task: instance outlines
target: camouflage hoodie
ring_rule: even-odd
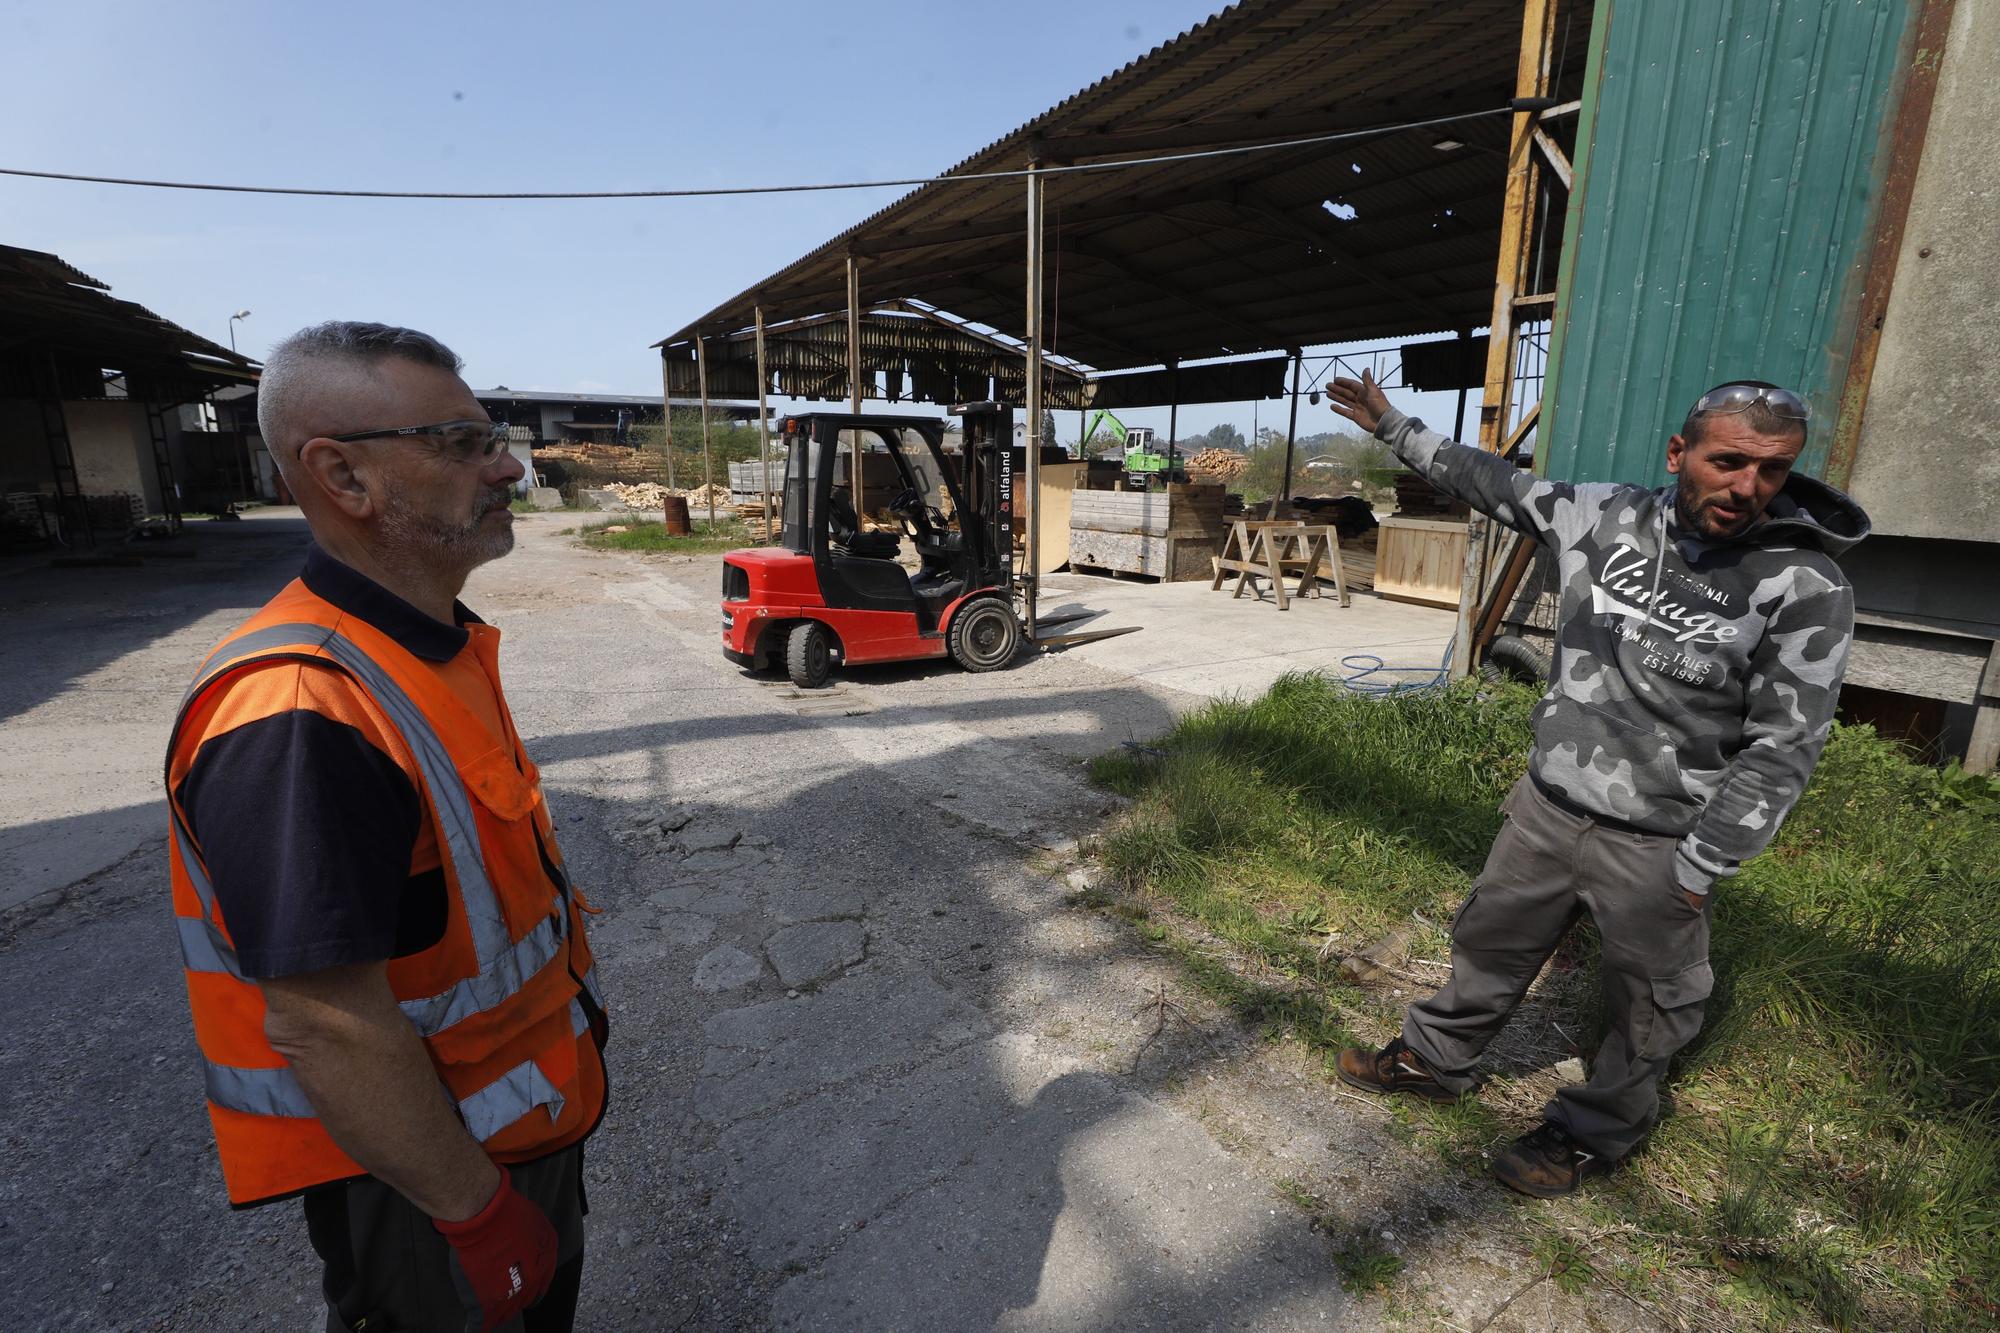
[[[1833,558],[1868,535],[1868,518],[1848,497],[1820,482],[1794,473],[1759,521],[1737,538],[1714,543],[1680,531],[1674,512],[1675,488],[1549,482],[1481,450],[1457,444],[1392,408],[1375,432],[1402,460],[1438,488],[1551,548],[1562,585],[1551,684],[1533,714],[1532,773],[1542,784],[1582,809],[1680,840],[1674,867],[1680,886],[1701,894],[1767,846],[1803,789],[1828,736],[1851,639],[1853,619],[1852,589]]]

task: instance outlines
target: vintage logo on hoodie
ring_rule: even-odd
[[[1689,684],[1708,684],[1718,665],[1704,650],[1732,643],[1741,633],[1740,627],[1693,599],[1727,606],[1727,595],[1678,574],[1669,574],[1662,565],[1663,555],[1650,560],[1634,546],[1619,540],[1609,547],[1591,585],[1592,612],[1624,620],[1615,628],[1622,639],[1645,649],[1641,666]],[[1649,629],[1667,632],[1670,643],[1656,642],[1644,633]]]
[[[1633,546],[1617,543],[1608,550],[1592,589],[1592,611],[1627,617],[1672,634],[1676,643],[1700,646],[1716,646],[1735,640],[1740,628],[1705,609],[1662,594],[1671,590],[1660,587],[1665,573]],[[1710,591],[1690,583],[1690,587],[1703,593]]]

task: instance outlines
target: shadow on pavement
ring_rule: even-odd
[[[286,512],[234,522],[190,522],[179,539],[118,548],[143,560],[139,566],[57,567],[46,557],[9,557],[0,568],[0,613],[9,629],[0,639],[0,722],[27,711],[57,695],[75,681],[213,613],[254,610],[299,572],[309,535],[304,520]]]

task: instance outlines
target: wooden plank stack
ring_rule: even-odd
[[[1225,530],[1223,485],[1173,484],[1163,491],[1077,491],[1071,500],[1069,560],[1073,567],[1147,575],[1169,582],[1206,578],[1212,573],[1212,560]]]
[[[1396,474],[1394,485],[1398,516],[1428,518],[1463,517],[1469,513],[1468,506],[1443,494],[1422,477],[1412,472],[1401,471]]]

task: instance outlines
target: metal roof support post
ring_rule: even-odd
[[[1026,401],[1027,435],[1025,454],[1027,479],[1026,572],[1023,580],[1026,629],[1030,643],[1036,638],[1039,545],[1040,451],[1043,428],[1043,399],[1042,290],[1044,251],[1043,214],[1043,185],[1037,163],[1032,163],[1027,177],[1026,294]]]
[[[1177,360],[1167,362],[1171,372],[1170,413],[1168,447],[1172,448],[1177,438],[1177,421],[1179,390],[1179,364]]]
[[[1463,442],[1466,410],[1468,398],[1468,386],[1461,379],[1461,384],[1459,389],[1453,437],[1454,441]],[[1457,334],[1458,343],[1463,344],[1469,342],[1470,330],[1460,329]]]
[[[664,445],[666,456],[666,484],[669,491],[675,488],[674,452],[671,415],[670,381],[667,366],[667,351],[663,346],[661,350],[663,389],[663,419]]]
[[[773,536],[773,524],[767,396],[768,378],[763,307],[760,302],[754,309],[755,331],[755,347],[758,382],[760,457],[762,465],[762,501],[767,545]]]
[[[1302,361],[1302,349],[1292,349],[1293,369],[1282,497],[1288,501],[1292,498],[1293,469]]]
[[[709,523],[712,531],[715,521],[715,503],[712,474],[710,443],[710,418],[705,349],[705,340],[698,334],[696,340],[696,351],[701,403],[701,420],[704,485],[708,498],[707,506]]]
[[[846,257],[847,319],[847,364],[852,414],[858,417],[862,410],[858,260],[851,254]],[[863,487],[862,443],[860,430],[850,431],[850,451],[852,496],[857,516],[857,524],[865,515],[865,497]]]
[[[1479,437],[1479,448],[1499,454],[1507,450],[1519,338],[1521,285],[1527,280],[1534,238],[1533,214],[1541,183],[1534,138],[1540,116],[1536,109],[1513,113]],[[1475,621],[1483,592],[1492,525],[1476,511],[1469,521],[1450,674],[1452,679],[1464,679],[1476,668],[1479,645],[1474,642]],[[1541,99],[1547,95],[1552,74],[1558,0],[1524,0],[1515,94],[1517,99]],[[1529,311],[1540,313],[1545,306],[1536,303]]]

